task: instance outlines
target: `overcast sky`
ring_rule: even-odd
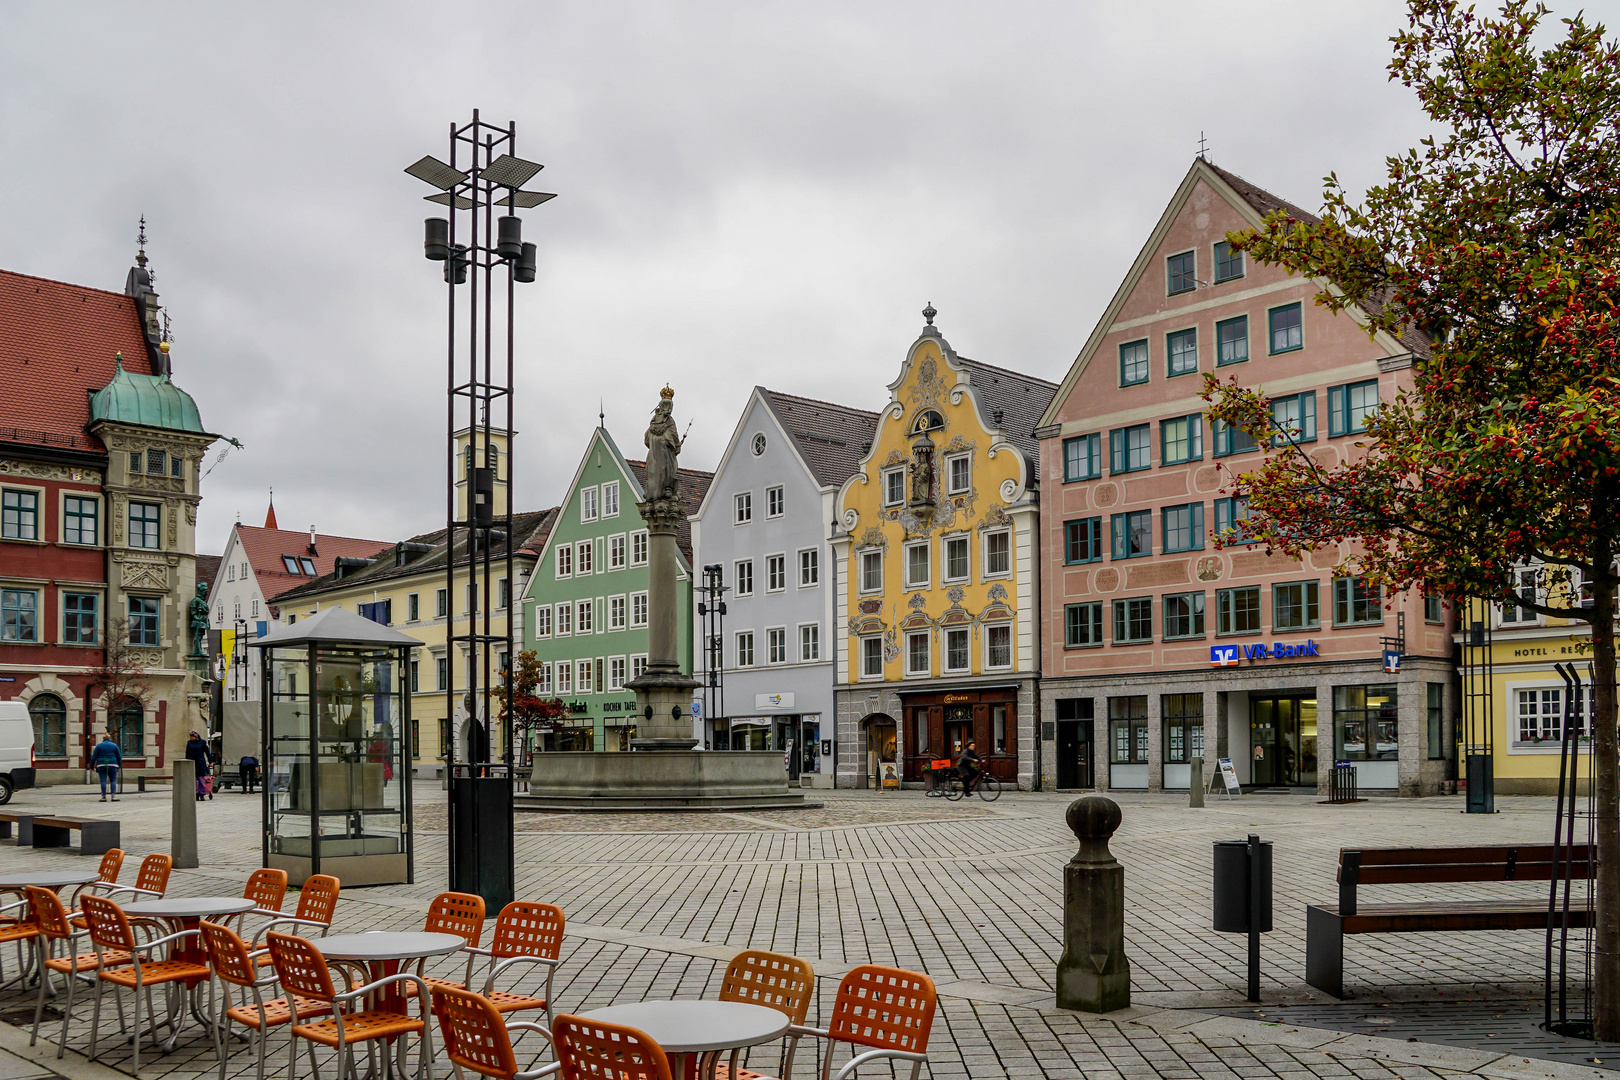
[[[197,548],[218,553],[236,519],[259,525],[272,484],[281,526],[391,540],[443,525],[444,314],[441,269],[420,256],[425,187],[400,170],[424,154],[447,157],[447,126],[471,115],[518,123],[518,152],[547,166],[529,186],[560,197],[523,215],[541,265],[518,303],[518,508],[557,502],[605,398],[608,429],[632,458],[659,387],[673,385],[680,424],[695,419],[683,465],[713,468],[753,384],[876,410],[932,300],[943,332],[962,354],[1057,381],[1064,374],[1207,134],[1211,160],[1309,208],[1331,170],[1357,190],[1381,177],[1383,157],[1414,144],[1427,128],[1409,93],[1384,71],[1405,7],[1390,0],[1342,3],[692,3],[6,4],[0,17],[0,268],[121,290],[143,212],[159,292],[173,319],[175,379],[197,399],[206,427],[243,442],[205,480]],[[1614,25],[1620,0],[1586,8]]]

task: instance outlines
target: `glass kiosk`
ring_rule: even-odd
[[[419,640],[334,606],[292,626],[280,627],[250,646],[263,649],[262,684],[263,866],[285,870],[295,886],[317,872],[335,876],[346,886],[413,882],[409,694],[405,692],[410,650],[421,645]]]

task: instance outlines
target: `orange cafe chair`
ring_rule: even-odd
[[[290,1028],[294,1049],[290,1051],[290,1060],[295,1060],[297,1039],[307,1040],[314,1077],[320,1077],[315,1055],[315,1044],[333,1048],[338,1055],[338,1076],[354,1076],[353,1046],[379,1039],[396,1040],[395,1072],[403,1077],[407,1034],[420,1034],[418,1080],[432,1080],[432,1045],[427,987],[421,977],[404,972],[338,993],[324,956],[306,939],[271,931],[267,936],[269,951],[279,981],[287,995],[323,1004],[333,1010],[330,1017],[312,1022],[294,1022]],[[416,990],[422,1017],[365,1007],[365,997],[382,988],[402,981]]]
[[[636,1029],[609,1023],[589,1021],[579,1016],[563,1014],[558,1016],[552,1034],[558,1067],[565,1080],[580,1078],[610,1077],[614,1080],[672,1080],[670,1063],[662,1048],[644,1033]]]
[[[265,1001],[263,991],[278,984],[275,974],[259,977],[259,968],[243,939],[228,926],[202,919],[199,925],[216,977],[221,981],[223,993],[220,1011],[215,1020],[215,1042],[220,1080],[224,1080],[231,1023],[237,1023],[252,1029],[256,1046],[257,1080],[264,1080],[266,1049],[270,1028],[332,1013],[330,1004],[292,994]]]
[[[469,1071],[498,1080],[529,1080],[561,1071],[561,1063],[557,1062],[531,1071],[519,1072],[511,1034],[512,1029],[534,1030],[550,1039],[548,1030],[539,1024],[519,1021],[508,1023],[488,998],[467,990],[442,985],[432,987],[433,1011],[439,1023],[442,1042],[459,1078]]]
[[[499,914],[488,949],[472,948],[467,951],[490,958],[490,968],[480,991],[501,1014],[534,1009],[545,1009],[547,1026],[553,1023],[553,979],[557,968],[566,919],[561,909],[554,905],[536,902],[515,901],[506,905]],[[495,989],[496,978],[510,967],[541,963],[546,969],[544,995],[539,997]]]
[[[727,967],[718,996],[718,1000],[768,1006],[787,1014],[792,1025],[784,1043],[779,1068],[781,1077],[791,1076],[793,1060],[799,1041],[808,1030],[804,1027],[809,1006],[814,995],[815,975],[809,962],[800,958],[758,950],[746,950],[733,958]],[[729,1065],[723,1062],[715,1066],[715,1080],[726,1077],[736,1080],[772,1080],[763,1074],[735,1067],[740,1051],[733,1051]]]
[[[926,1051],[937,1004],[934,984],[928,976],[886,966],[860,965],[848,973],[840,983],[833,1007],[833,1016],[826,1030],[803,1028],[801,1033],[825,1038],[829,1043],[822,1057],[822,1080],[832,1078],[833,1044],[847,1041],[853,1049],[870,1048],[855,1054],[836,1075],[840,1079],[853,1075],[861,1064],[884,1058],[912,1062],[911,1080],[916,1080],[927,1057]]]
[[[259,945],[260,937],[272,927],[284,925],[294,927],[318,927],[323,938],[329,932],[340,890],[340,881],[332,875],[317,874],[309,877],[301,887],[297,906],[293,915],[279,914],[257,929],[253,946],[258,966],[270,966],[270,958]]]
[[[46,998],[50,992],[49,980],[50,974],[57,973],[67,976],[66,1002],[57,1006],[62,1016],[62,1027],[58,1043],[57,1058],[63,1057],[68,1025],[73,1006],[75,990],[82,973],[90,979],[103,965],[118,965],[132,963],[131,954],[115,951],[96,951],[74,954],[75,940],[87,936],[89,930],[72,925],[67,909],[60,897],[51,890],[29,886],[26,891],[41,934],[37,941],[42,970],[30,1046],[37,1041]],[[58,956],[54,953],[59,942],[66,945],[66,955]]]
[[[485,918],[485,904],[482,898],[473,894],[448,891],[440,894],[433,900],[423,926],[424,932],[453,934],[464,940],[463,951],[468,954],[462,982],[458,982],[427,976],[424,981],[430,986],[441,986],[465,989],[474,963],[474,952],[478,947]]]

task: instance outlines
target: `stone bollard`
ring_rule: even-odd
[[[1190,763],[1189,808],[1201,808],[1205,806],[1204,797],[1206,785],[1203,774],[1203,759],[1201,755],[1191,756]]]
[[[195,868],[199,866],[197,836],[195,784],[196,780],[195,763],[187,758],[173,761],[171,837],[171,854],[174,868]]]
[[[1103,796],[1087,795],[1070,804],[1065,820],[1080,842],[1079,852],[1066,864],[1064,875],[1064,950],[1057,969],[1056,999],[1058,1007],[1099,1014],[1130,1006],[1130,968],[1124,951],[1123,896],[1123,868],[1109,851],[1108,840],[1122,821],[1118,804]]]

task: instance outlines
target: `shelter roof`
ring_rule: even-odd
[[[267,635],[249,643],[251,648],[270,648],[316,644],[354,644],[387,647],[423,645],[421,640],[383,625],[340,607],[335,606],[324,609],[316,614],[293,625],[276,625]]]

